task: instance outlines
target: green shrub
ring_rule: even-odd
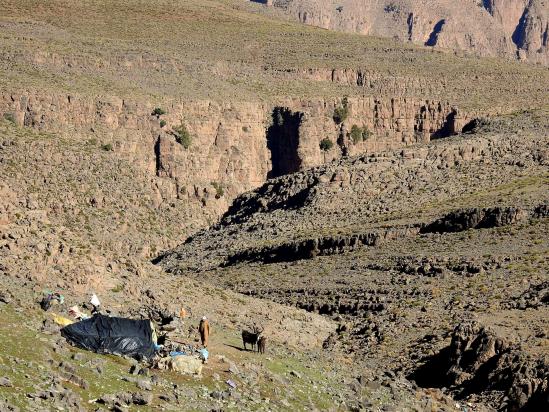
[[[333,143],[330,139],[326,138],[325,138],[320,141],[320,149],[326,152],[326,151],[330,150],[333,146]]]
[[[211,185],[215,188],[216,192],[216,196],[215,194],[216,199],[218,199],[224,195],[224,191],[222,186],[220,183],[216,182],[211,182]]]
[[[336,107],[333,114],[333,119],[336,124],[340,124],[344,122],[347,118],[349,113],[348,108],[348,101],[347,97],[344,97],[341,105]]]
[[[161,120],[160,123],[160,127],[162,128],[166,125],[166,121],[165,120]]]
[[[364,141],[368,139],[372,134],[366,126],[362,127],[360,127],[354,124],[351,128],[349,135],[354,143],[356,144],[360,142],[360,141]]]
[[[16,123],[15,117],[13,113],[4,113],[3,118],[8,121],[14,124]]]
[[[160,117],[162,115],[166,114],[166,113],[162,108],[156,107],[158,108],[155,108],[151,114],[152,115],[156,115],[154,116]]]
[[[189,132],[184,124],[181,124],[181,125],[174,127],[173,130],[176,141],[180,144],[186,149],[187,149],[191,146],[192,142],[192,138]]]
[[[107,143],[109,144],[105,144],[101,145],[101,149],[105,151],[113,151],[113,147],[111,143]]]

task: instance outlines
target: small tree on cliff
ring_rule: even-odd
[[[357,144],[361,141],[364,141],[368,139],[372,134],[372,133],[366,126],[362,127],[360,127],[355,124],[354,123],[348,135],[349,136],[350,136],[353,142],[353,143]]]
[[[334,110],[333,117],[333,119],[336,124],[340,124],[344,122],[347,118],[349,113],[348,106],[348,101],[347,97],[344,97],[340,106],[336,106]]]
[[[329,151],[333,146],[333,142],[328,138],[325,138],[321,140],[319,145],[321,150],[325,152]]]
[[[330,150],[333,146],[333,143],[329,138],[325,138],[321,140],[319,146],[323,153],[324,161],[325,163],[326,161],[326,152]]]
[[[182,123],[178,126],[173,127],[173,133],[177,142],[178,143],[182,145],[185,149],[187,149],[191,146],[192,142],[192,138],[186,126]]]

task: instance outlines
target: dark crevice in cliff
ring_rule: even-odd
[[[271,169],[268,173],[267,178],[273,178],[299,171],[301,166],[301,159],[298,154],[299,140],[299,129],[302,121],[303,113],[299,112],[292,112],[289,108],[275,107],[272,113],[272,124],[268,128],[266,134],[267,142],[267,146],[271,153]]]
[[[446,22],[444,18],[436,23],[428,39],[425,43],[426,46],[433,46],[437,45],[438,37],[444,26]]]
[[[493,16],[494,14],[493,4],[493,0],[482,0],[482,4],[485,9]]]
[[[431,136],[432,139],[436,139],[448,137],[456,134],[455,125],[457,112],[453,109],[447,116],[441,128],[435,131]]]
[[[512,40],[517,48],[521,49],[524,45],[526,36],[525,35],[528,13],[528,8],[526,8],[523,13],[512,35]]]
[[[155,159],[155,165],[156,175],[159,176],[159,172],[162,166],[161,167],[161,163],[160,156],[161,156],[160,151],[160,136],[158,136],[155,143],[154,147]]]
[[[348,156],[349,149],[348,148],[346,144],[346,141],[345,132],[342,124],[339,131],[338,137],[336,141],[337,144],[341,151],[341,153],[343,157]]]

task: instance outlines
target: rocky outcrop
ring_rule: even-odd
[[[538,284],[534,284],[529,287],[523,293],[507,302],[505,302],[501,305],[505,308],[510,308],[524,310],[528,308],[537,308],[545,306],[549,306],[549,280]]]
[[[459,210],[451,213],[422,228],[420,233],[435,233],[458,232],[470,229],[492,228],[509,225],[526,218],[528,215],[525,211],[511,207],[507,208],[495,207],[497,208],[479,209]]]
[[[297,240],[242,250],[228,256],[224,264],[228,266],[246,262],[259,262],[264,263],[287,262],[313,258],[317,256],[332,255],[352,251],[364,246],[379,246],[380,242],[430,233],[446,233],[459,232],[471,229],[487,229],[505,226],[518,223],[529,218],[541,218],[546,216],[547,205],[540,205],[530,210],[517,207],[510,207],[476,208],[454,211],[428,224],[419,223],[403,227],[393,226],[366,233],[328,236],[323,237]],[[399,272],[429,276],[437,276],[443,273],[444,269],[473,274],[481,272],[483,267],[471,262],[456,263],[447,261],[434,263],[428,260],[409,262],[402,258],[395,267]],[[292,207],[293,201],[302,206],[305,195],[311,191],[306,189],[299,192],[281,206],[286,207]],[[228,213],[235,207],[235,202]]]
[[[537,218],[546,217],[547,205],[541,205],[529,210],[525,210],[520,208],[512,207],[477,208],[454,211],[443,217],[421,228],[420,233],[438,233],[459,232],[471,229],[477,229],[501,227],[517,223],[530,217]]]
[[[276,0],[267,3],[283,10],[297,20],[305,24],[341,31],[395,38],[401,41],[408,41],[429,46],[463,50],[486,56],[503,56],[543,64],[549,64],[548,31],[549,10],[544,0],[485,0],[481,2],[472,1],[456,3],[448,0],[427,1],[419,0],[398,0],[385,2],[350,0],[337,1],[329,0],[320,1],[302,0]]]
[[[499,410],[518,411],[537,411],[546,410],[549,406],[549,364],[546,358],[536,358],[524,353],[521,349],[500,338],[491,330],[484,327],[477,322],[465,322],[458,325],[453,332],[450,346],[444,349],[411,376],[421,385],[430,380],[430,385],[438,380],[437,387],[448,386],[460,398],[475,394],[490,400]]]
[[[390,299],[386,299],[386,291],[371,291],[350,289],[328,290],[309,289],[299,288],[287,290],[263,288],[251,290],[242,287],[239,291],[246,295],[263,298],[267,298],[286,305],[295,306],[308,311],[324,315],[333,316],[337,315],[366,317],[370,313],[383,311],[387,309]]]
[[[405,227],[401,228],[388,228],[384,230],[379,230],[375,232],[342,236],[327,236],[313,239],[299,240],[272,246],[266,246],[259,248],[252,248],[230,255],[225,262],[225,266],[246,262],[260,262],[264,263],[289,262],[304,259],[309,259],[318,256],[338,254],[351,251],[364,246],[375,246],[384,241],[405,237],[413,236],[418,233],[420,227]]]

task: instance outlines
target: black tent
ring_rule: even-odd
[[[153,331],[149,320],[135,320],[123,318],[105,316],[100,314],[97,314],[91,318],[69,325],[61,329],[62,335],[69,341],[82,348],[98,353],[108,353],[120,355],[152,357],[155,351],[153,340]]]

